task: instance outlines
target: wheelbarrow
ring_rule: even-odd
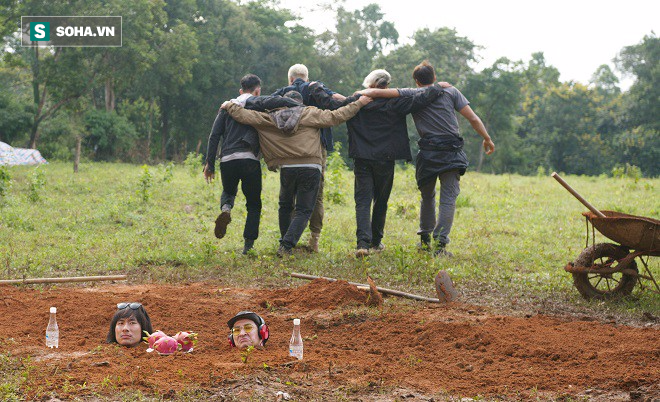
[[[585,200],[558,175],[553,173],[553,177],[590,210],[584,213],[587,227],[586,246],[574,262],[569,262],[563,269],[572,274],[574,285],[585,299],[607,299],[624,297],[631,293],[637,283],[643,288],[660,294],[660,288],[651,271],[648,262],[650,257],[660,256],[660,220],[612,211],[599,211]],[[616,243],[596,243],[596,231]],[[641,274],[636,260],[642,263],[643,269]]]

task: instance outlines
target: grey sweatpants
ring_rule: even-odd
[[[456,200],[460,192],[460,175],[458,170],[451,170],[438,175],[440,182],[440,202],[437,220],[435,215],[436,179],[419,188],[422,196],[420,210],[420,228],[417,234],[428,234],[433,233],[433,238],[442,243],[448,244],[450,241],[449,236],[453,223],[455,211]]]

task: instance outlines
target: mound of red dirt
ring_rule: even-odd
[[[38,289],[0,286],[0,352],[24,363],[18,370],[26,376],[21,389],[27,400],[55,396],[59,398],[93,398],[97,395],[116,395],[119,391],[136,390],[146,394],[172,395],[187,390],[198,391],[214,400],[230,395],[273,400],[276,391],[286,392],[297,399],[372,399],[404,390],[402,396],[442,397],[449,395],[523,398],[575,396],[585,392],[605,392],[641,395],[642,400],[660,396],[660,331],[656,328],[639,328],[537,315],[526,318],[492,315],[484,308],[456,303],[449,305],[400,303],[388,298],[382,308],[366,307],[367,294],[346,283],[318,280],[293,289],[232,289],[206,283],[173,286],[161,285],[107,285],[96,287],[62,287]],[[130,349],[104,343],[116,302],[141,301],[152,318],[153,326],[171,335],[182,329],[199,333],[199,342],[193,353],[162,356],[146,352],[146,345]],[[238,311],[247,309],[256,311],[266,319],[272,335],[265,350],[251,352],[245,365],[239,352],[228,345],[226,321]],[[287,353],[293,318],[301,318],[305,350],[302,363],[289,358]],[[58,307],[60,349],[47,349],[43,343],[50,305]]]
[[[361,305],[367,301],[368,295],[354,286],[345,281],[337,281],[333,282],[323,279],[317,279],[307,284],[296,288],[274,290],[268,294],[269,299],[263,300],[261,304],[265,309],[268,306],[285,307],[290,310],[306,312],[310,310],[333,310],[340,306]]]

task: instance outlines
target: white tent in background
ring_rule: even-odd
[[[42,156],[39,151],[34,149],[14,148],[4,142],[0,142],[0,165],[7,165],[11,166],[16,165],[35,165],[48,163]]]

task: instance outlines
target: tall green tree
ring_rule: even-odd
[[[522,70],[519,62],[513,62],[506,58],[500,58],[490,67],[478,73],[468,77],[464,92],[476,113],[480,117],[496,145],[496,151],[486,162],[495,172],[513,172],[519,169],[524,157],[519,150],[519,143],[516,133],[517,125],[515,115],[520,103],[521,97]],[[480,136],[464,135],[471,159],[480,172],[484,166],[485,156]],[[473,157],[478,154],[478,158]],[[471,127],[467,130],[472,131]]]
[[[360,88],[364,78],[372,69],[383,67],[375,66],[374,62],[384,49],[398,43],[399,35],[392,22],[386,21],[379,5],[375,4],[369,4],[360,10],[348,11],[341,5],[337,10],[335,32],[326,32],[320,36],[318,45],[321,50],[321,56],[326,59],[321,67],[323,80],[333,84],[333,89],[348,94]]]
[[[636,80],[627,92],[623,96],[619,117],[622,125],[622,132],[617,139],[619,160],[620,165],[627,163],[640,167],[643,173],[650,176],[660,176],[660,119],[657,114],[660,109],[660,66],[658,62],[660,58],[660,40],[654,33],[644,37],[640,43],[625,47],[615,60],[618,68],[626,74],[634,76]]]

